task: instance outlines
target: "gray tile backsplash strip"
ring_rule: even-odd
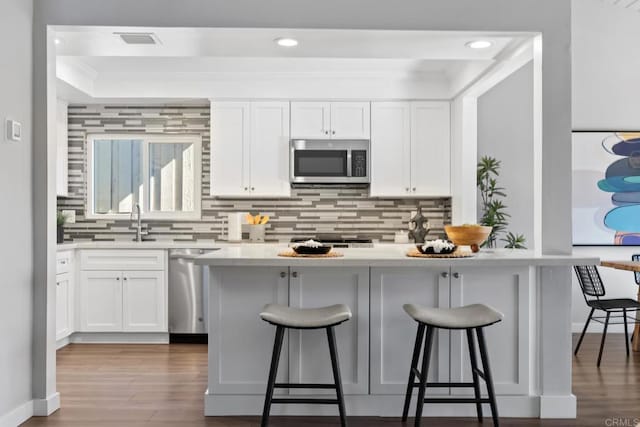
[[[68,112],[69,122],[69,197],[58,198],[58,208],[76,210],[76,223],[65,225],[65,241],[110,240],[130,240],[135,233],[127,220],[89,220],[84,217],[86,198],[86,135],[93,133],[170,133],[199,134],[202,138],[202,218],[198,221],[144,221],[151,240],[195,241],[201,239],[225,240],[227,216],[230,212],[247,212],[266,214],[271,217],[266,236],[268,241],[287,241],[292,237],[310,236],[319,233],[335,232],[348,237],[368,237],[380,242],[391,242],[397,230],[406,230],[410,212],[420,205],[433,226],[429,238],[444,236],[443,224],[451,222],[451,198],[405,199],[381,199],[368,197],[368,189],[343,187],[315,188],[293,188],[291,198],[251,200],[241,199],[219,199],[209,196],[210,152],[210,127],[209,106],[139,106],[93,105],[87,106],[71,105]]]

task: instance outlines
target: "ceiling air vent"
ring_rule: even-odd
[[[153,33],[114,33],[122,39],[126,44],[135,45],[147,45],[160,44],[158,37]]]

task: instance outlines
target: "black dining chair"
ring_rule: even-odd
[[[634,275],[635,281],[638,286],[640,286],[640,272],[636,271],[634,271]],[[640,262],[640,254],[633,254],[632,257],[632,261],[639,262]],[[633,341],[634,335],[632,332],[631,341],[632,343]],[[637,316],[636,319],[636,323],[640,321]],[[639,291],[639,302],[640,300],[640,289]]]
[[[640,308],[640,302],[629,298],[615,299],[604,299],[606,292],[598,270],[596,266],[591,265],[587,266],[576,266],[574,267],[586,304],[592,308],[588,317],[573,354],[577,355],[590,321],[593,320],[604,324],[603,330],[597,363],[598,368],[600,366],[607,330],[609,324],[619,324],[622,322],[610,322],[610,318],[622,318],[624,323],[626,351],[627,357],[630,355],[629,348],[628,325],[627,312],[637,312]],[[607,316],[592,316],[596,310],[603,311]],[[637,321],[633,318],[631,318],[634,324]]]

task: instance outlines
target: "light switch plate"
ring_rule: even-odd
[[[9,141],[17,141],[15,142],[21,141],[22,130],[22,126],[20,122],[10,119],[6,119],[6,139]]]
[[[68,223],[72,224],[76,222],[76,211],[74,210],[62,210],[61,212],[66,218],[66,223]]]

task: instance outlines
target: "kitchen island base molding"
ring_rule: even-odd
[[[264,396],[258,395],[212,395],[205,392],[205,416],[258,416],[262,414],[262,406],[264,402]],[[398,417],[402,415],[404,396],[396,395],[346,395],[345,402],[348,416],[365,416]],[[498,408],[501,417],[522,418],[571,418],[567,416],[557,415],[553,417],[544,417],[541,412],[540,398],[535,396],[497,396]],[[332,406],[304,405],[273,405],[271,409],[271,416],[339,416],[336,408]],[[423,417],[476,417],[475,405],[425,404]],[[415,397],[410,408],[410,414],[415,412]]]
[[[567,418],[572,419],[577,417],[577,400],[575,395],[572,394],[567,396],[540,396],[540,418]]]

